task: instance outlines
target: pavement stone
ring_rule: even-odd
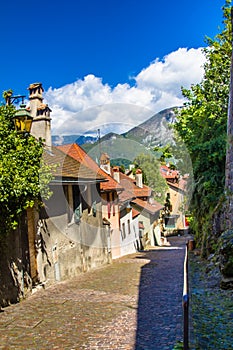
[[[43,349],[56,350],[93,350],[97,349],[112,350],[160,350],[173,349],[174,345],[183,338],[183,321],[182,302],[183,280],[183,264],[187,237],[169,237],[170,247],[155,247],[115,260],[112,264],[81,274],[71,280],[60,282],[38,291],[19,303],[5,308],[0,314],[0,349],[16,349],[38,350]]]

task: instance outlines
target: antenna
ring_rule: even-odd
[[[97,133],[98,131],[98,139],[99,153],[99,164],[100,164],[101,150],[100,137],[100,129],[98,129]]]

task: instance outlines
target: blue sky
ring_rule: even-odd
[[[224,0],[167,1],[145,0],[141,1],[125,0],[49,0],[33,1],[23,0],[19,2],[14,0],[10,2],[4,1],[1,5],[1,44],[0,85],[1,91],[11,88],[15,94],[27,94],[27,87],[34,82],[42,82],[45,90],[45,100],[53,110],[53,129],[57,134],[63,130],[67,133],[74,132],[83,132],[92,126],[111,122],[117,117],[111,116],[110,108],[99,111],[102,105],[112,105],[114,110],[127,109],[126,105],[137,106],[140,110],[134,121],[129,115],[133,112],[128,111],[123,119],[136,124],[148,118],[142,109],[148,109],[153,113],[182,101],[180,86],[195,83],[201,79],[203,59],[200,48],[205,46],[205,35],[214,38],[222,21],[222,8]],[[88,108],[92,111],[88,118],[85,112]],[[68,119],[73,128],[68,128]],[[79,127],[76,120],[80,120]]]

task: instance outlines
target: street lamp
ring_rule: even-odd
[[[26,106],[25,104],[21,104],[19,109],[17,110],[12,118],[14,122],[15,128],[16,131],[20,133],[29,134],[30,132],[33,118],[30,113],[26,108]]]
[[[30,113],[28,109],[26,109],[26,104],[24,104],[24,100],[25,96],[21,95],[13,96],[13,94],[12,90],[9,90],[4,92],[4,96],[6,101],[6,105],[10,105],[14,103],[14,102],[18,102],[21,98],[22,102],[19,109],[17,110],[12,118],[14,123],[15,129],[18,133],[27,134],[29,134],[31,129],[33,118]]]

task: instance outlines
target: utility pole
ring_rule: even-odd
[[[100,129],[98,129],[98,141],[99,155],[99,166],[100,164],[101,150],[100,135]]]

